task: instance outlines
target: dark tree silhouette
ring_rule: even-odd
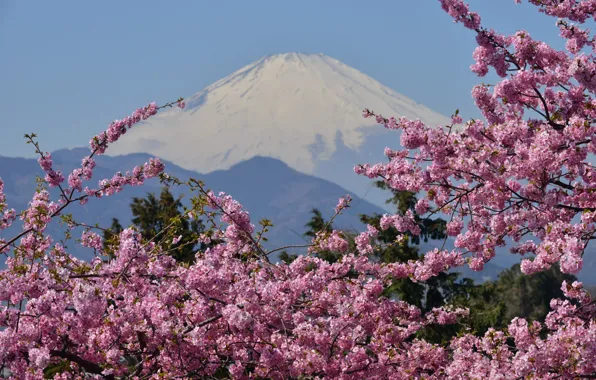
[[[159,198],[149,192],[145,198],[134,197],[130,206],[133,216],[132,222],[134,227],[138,229],[145,241],[154,241],[179,262],[190,263],[194,261],[196,252],[206,248],[203,244],[197,245],[199,235],[205,227],[200,220],[194,219],[190,222],[183,215],[183,206],[180,198],[176,199],[166,186],[161,191]],[[114,245],[117,241],[117,234],[123,229],[118,220],[114,218],[112,225],[104,234],[104,248],[108,254],[113,254]],[[181,236],[180,240],[174,244],[172,239]]]

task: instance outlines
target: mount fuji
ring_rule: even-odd
[[[399,143],[399,135],[361,117],[362,109],[368,108],[386,115],[419,119],[432,125],[449,123],[447,118],[394,91],[361,72],[333,58],[320,54],[285,53],[265,57],[246,66],[185,99],[187,108],[167,110],[131,130],[117,143],[111,147],[110,155],[144,152],[158,156],[186,169],[205,173],[227,169],[238,163],[256,156],[266,156],[279,159],[298,171],[328,179],[378,205],[382,205],[387,194],[375,194],[370,179],[357,177],[352,171],[355,164],[384,160],[383,151],[386,145],[396,148]]]

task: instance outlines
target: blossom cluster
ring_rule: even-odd
[[[402,150],[387,150],[389,163],[359,165],[354,169],[359,174],[382,179],[393,189],[425,193],[416,208],[421,215],[430,212],[432,206],[450,217],[446,232],[455,238],[455,246],[471,256],[469,263],[473,269],[479,270],[494,257],[497,248],[505,245],[508,239],[514,240],[513,252],[535,256],[522,261],[522,270],[527,274],[547,269],[557,262],[564,273],[576,273],[581,270],[583,253],[596,228],[592,215],[596,209],[596,196],[589,190],[596,185],[594,168],[589,161],[596,151],[596,142],[593,138],[596,118],[596,79],[595,48],[586,32],[575,36],[574,47],[560,52],[522,30],[508,37],[481,27],[479,19],[461,0],[441,0],[442,7],[457,21],[476,31],[478,46],[473,55],[476,62],[471,69],[483,77],[491,67],[502,78],[495,86],[478,85],[471,94],[486,120],[471,120],[458,128],[454,125],[462,119],[456,116],[452,125],[445,127],[428,126],[419,120],[412,121],[404,118],[386,118],[369,110],[363,112],[364,117],[373,117],[387,128],[401,131]],[[532,2],[544,13],[568,19],[562,33],[564,38],[571,38],[570,21],[584,22],[594,6],[592,1],[560,2]],[[400,230],[406,229],[402,216],[389,219]],[[470,20],[479,21],[470,26]]]
[[[512,253],[531,256],[522,262],[522,271],[532,274],[558,263],[564,272],[575,273],[581,268],[584,249],[596,231],[596,172],[588,157],[596,152],[594,122],[596,115],[593,38],[571,22],[584,23],[595,11],[595,0],[559,1],[530,1],[546,14],[565,19],[558,23],[563,37],[569,40],[565,51],[557,51],[522,31],[506,37],[482,27],[480,17],[460,0],[440,0],[441,6],[453,19],[476,32],[478,45],[472,70],[484,76],[491,67],[503,78],[495,87],[475,86],[472,94],[485,119],[465,122],[456,113],[447,127],[426,126],[423,121],[381,116],[367,109],[362,114],[400,132],[402,149],[385,151],[390,162],[356,166],[355,172],[384,181],[390,188],[424,194],[414,207],[418,216],[440,212],[448,215],[447,234],[455,238],[455,250],[432,249],[417,261],[382,264],[370,256],[376,248],[371,244],[380,231],[373,225],[356,237],[354,250],[339,230],[316,234],[310,251],[329,250],[344,253],[332,264],[313,255],[300,256],[290,264],[270,262],[247,211],[228,194],[207,192],[186,216],[207,215],[212,226],[199,239],[211,246],[197,253],[192,264],[178,263],[155,242],[146,240],[131,227],[121,231],[112,255],[87,262],[77,259],[45,233],[48,223],[74,202],[114,194],[127,185],[135,186],[165,171],[162,162],[155,158],[129,172],[101,180],[97,189],[82,186],[93,176],[94,154],[101,154],[135,124],[157,113],[160,107],[151,104],[112,124],[91,142],[91,153],[68,177],[68,188],[63,188],[64,176],[54,168],[51,155],[39,152],[47,186],[60,188],[60,198],[54,201],[47,190],[38,191],[21,215],[24,230],[13,239],[0,238],[0,252],[6,253],[6,267],[0,271],[0,366],[14,379],[42,379],[49,365],[58,371],[54,378],[138,379],[230,377],[237,378],[421,379],[518,378],[569,379],[596,376],[596,304],[578,281],[560,285],[566,299],[552,299],[551,311],[543,322],[514,318],[505,330],[489,329],[483,336],[463,333],[442,345],[419,338],[426,327],[466,322],[469,310],[447,306],[426,312],[404,301],[386,297],[383,291],[397,280],[425,281],[466,262],[478,271],[495,256],[495,249],[513,240]],[[420,223],[411,210],[404,214],[382,216],[379,229],[394,228],[402,234],[421,234]],[[5,204],[4,183],[0,180],[0,231],[13,222],[17,214]],[[89,230],[81,234],[80,243],[102,254],[103,238]],[[336,215],[346,208],[350,200],[344,197],[336,206]]]

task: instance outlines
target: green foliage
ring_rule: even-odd
[[[105,229],[103,236],[103,248],[106,255],[110,258],[114,257],[115,251],[117,248],[119,240],[118,239],[119,233],[123,231],[123,228],[119,222],[117,218],[112,218],[112,223],[109,229]]]
[[[403,234],[393,227],[384,230],[380,228],[381,215],[377,214],[371,216],[361,215],[361,222],[377,227],[379,233],[375,240],[376,247],[374,254],[383,263],[407,263],[408,261],[422,259],[417,247],[422,237],[423,241],[446,239],[445,228],[446,224],[444,220],[438,218],[434,219],[422,219],[416,214],[414,208],[418,199],[414,193],[406,191],[399,191],[389,188],[383,181],[376,181],[376,186],[382,189],[391,191],[391,196],[385,203],[394,205],[398,214],[403,215],[409,210],[413,212],[416,220],[421,229],[421,233],[418,237],[406,232],[406,238],[397,243],[398,238]],[[424,312],[443,305],[450,301],[452,297],[462,291],[456,274],[441,273],[439,276],[432,278],[425,282],[415,282],[409,279],[399,279],[394,281],[392,285],[385,289],[385,295],[389,297],[396,297],[418,307]]]
[[[204,230],[204,226],[200,220],[194,219],[189,222],[183,215],[184,209],[180,198],[175,199],[167,187],[163,187],[159,198],[149,192],[145,198],[134,197],[130,206],[133,216],[132,222],[134,227],[138,229],[145,241],[152,241],[161,246],[162,250],[166,251],[179,262],[190,263],[194,261],[196,251],[204,249],[203,245],[197,247],[196,243],[200,233]],[[104,248],[108,254],[113,254],[113,250],[117,245],[117,234],[123,230],[118,220],[114,218],[111,228],[104,232]],[[183,236],[178,243],[172,245],[172,240],[179,236]]]
[[[322,213],[316,208],[311,211],[313,215],[311,219],[306,223],[305,227],[308,227],[308,230],[303,234],[308,237],[314,238],[318,232],[325,232],[329,233],[333,231],[332,224],[324,220]]]
[[[498,298],[497,288],[493,282],[486,282],[480,285],[474,285],[473,281],[469,279],[464,279],[463,284],[466,284],[466,292],[458,295],[453,300],[453,304],[460,307],[467,307],[470,311],[470,315],[465,324],[466,328],[476,335],[481,336],[491,327],[498,329],[504,328],[510,320],[505,320],[506,305],[502,300]]]
[[[63,373],[69,373],[70,371],[71,362],[65,359],[53,364],[51,364],[46,367],[43,372],[44,379],[54,379],[55,375],[57,375]]]
[[[557,265],[545,271],[530,275],[523,275],[520,270],[520,265],[518,264],[502,272],[496,281],[490,281],[474,286],[471,280],[465,291],[457,295],[452,299],[452,303],[457,306],[470,308],[470,316],[465,324],[474,334],[483,335],[491,327],[497,329],[506,329],[511,320],[516,317],[521,317],[530,321],[535,320],[543,322],[550,310],[550,300],[554,298],[565,298],[560,288],[562,281],[572,282],[576,280],[574,276],[561,273]]]
[[[299,255],[293,254],[288,254],[288,252],[284,250],[281,253],[279,256],[280,260],[287,264],[291,264],[298,256]]]
[[[328,221],[325,221],[320,210],[315,208],[311,212],[313,215],[309,222],[305,225],[308,229],[303,235],[314,239],[318,232],[331,233],[333,230],[332,220]],[[338,252],[334,252],[327,250],[316,252],[316,256],[331,263],[337,262],[341,258],[342,254]],[[340,232],[346,240],[351,251],[355,249],[354,234],[345,231]],[[280,258],[284,261],[288,263],[288,260],[292,261],[297,257],[294,255],[288,255],[284,252],[282,252],[283,258],[280,254]]]
[[[439,218],[432,219],[426,218],[422,219],[413,211],[417,201],[415,193],[407,191],[399,191],[392,189],[383,181],[376,181],[374,185],[383,190],[387,190],[391,192],[392,196],[387,199],[385,203],[395,205],[397,211],[400,215],[404,215],[408,210],[412,210],[414,213],[416,221],[421,228],[421,234],[418,236],[408,234],[412,244],[419,245],[421,237],[427,243],[429,239],[436,240],[447,238],[445,232],[447,222]]]
[[[492,299],[493,303],[501,303],[506,306],[506,311],[503,318],[508,321],[515,317],[522,317],[531,320],[538,320],[542,322],[550,310],[550,300],[554,298],[564,298],[564,294],[560,288],[563,281],[570,283],[577,280],[575,276],[562,273],[557,265],[554,265],[548,270],[530,275],[521,274],[520,265],[517,264],[501,273],[496,281],[491,283],[485,284],[485,286],[493,286],[495,289]]]

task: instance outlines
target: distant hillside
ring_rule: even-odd
[[[345,189],[328,181],[298,172],[280,161],[272,158],[256,157],[234,165],[229,170],[216,171],[206,175],[183,169],[166,161],[166,172],[182,179],[195,178],[204,181],[209,188],[216,191],[224,191],[235,197],[250,213],[254,223],[263,218],[269,218],[275,225],[270,233],[268,245],[273,248],[284,245],[305,243],[306,239],[302,235],[305,231],[304,225],[311,217],[310,213],[313,208],[319,208],[326,217],[330,217],[339,197],[349,194]],[[109,198],[90,200],[85,206],[73,205],[68,209],[77,221],[104,226],[109,226],[113,217],[119,218],[124,225],[130,223],[131,216],[129,206],[132,197],[143,197],[150,192],[158,194],[161,188],[159,181],[151,180],[141,187],[127,187],[124,191]],[[0,176],[5,182],[5,190],[9,205],[19,211],[26,207],[36,187],[36,175],[43,174],[35,159],[0,157]],[[150,156],[146,154],[130,154],[116,157],[100,156],[90,186],[95,186],[98,180],[111,177],[116,171],[125,171],[145,162]],[[338,228],[358,230],[362,228],[358,214],[384,213],[382,209],[367,202],[351,194],[354,199],[350,208],[338,218],[336,224]],[[70,150],[60,150],[53,153],[55,168],[67,173],[79,165],[81,158],[88,153],[87,149],[79,148]],[[50,230],[53,236],[62,236],[60,226],[56,223],[52,223]],[[187,200],[189,196],[186,188],[173,188],[172,192],[176,195],[184,194]],[[77,251],[81,257],[87,257],[91,252]],[[17,231],[14,227],[11,232]]]
[[[363,227],[359,220],[359,214],[385,213],[384,210],[358,197],[332,182],[296,171],[281,161],[272,158],[256,157],[239,163],[226,170],[203,174],[184,169],[166,161],[166,168],[169,173],[182,179],[195,178],[204,181],[208,187],[216,191],[226,191],[243,204],[255,223],[264,218],[271,219],[275,226],[269,234],[268,248],[273,248],[293,244],[302,244],[308,242],[302,235],[305,231],[304,225],[310,218],[312,208],[319,208],[326,218],[330,217],[339,197],[349,194],[353,197],[352,207],[336,220],[336,228],[358,230]],[[67,211],[72,213],[76,220],[105,227],[109,226],[114,216],[126,225],[130,223],[131,215],[129,205],[133,197],[143,197],[150,192],[158,194],[161,188],[159,181],[151,180],[141,187],[127,187],[123,192],[101,200],[93,199],[84,206],[74,205]],[[26,207],[36,187],[36,175],[43,174],[35,159],[0,157],[0,176],[4,181],[9,205],[19,211]],[[111,177],[116,171],[126,171],[147,161],[150,156],[142,153],[114,156],[98,156],[94,178],[89,186],[95,186],[98,180]],[[57,151],[52,154],[56,167],[66,173],[79,165],[80,161],[89,151],[84,148]],[[468,267],[456,268],[458,272],[479,282],[494,278],[504,268],[498,263],[488,263],[483,272],[473,272]],[[578,277],[587,284],[596,284],[594,253],[590,251],[586,255],[584,269]],[[89,258],[92,253],[76,244],[70,244],[75,254],[82,258]],[[54,237],[63,237],[63,229],[54,221],[49,230]],[[174,195],[184,195],[183,203],[190,197],[185,188],[172,188]],[[435,242],[429,241],[420,247],[421,252],[433,248]],[[19,231],[18,225],[7,231],[3,231],[3,237]],[[452,249],[452,242],[448,241],[445,248]],[[500,255],[510,255],[504,251]]]

